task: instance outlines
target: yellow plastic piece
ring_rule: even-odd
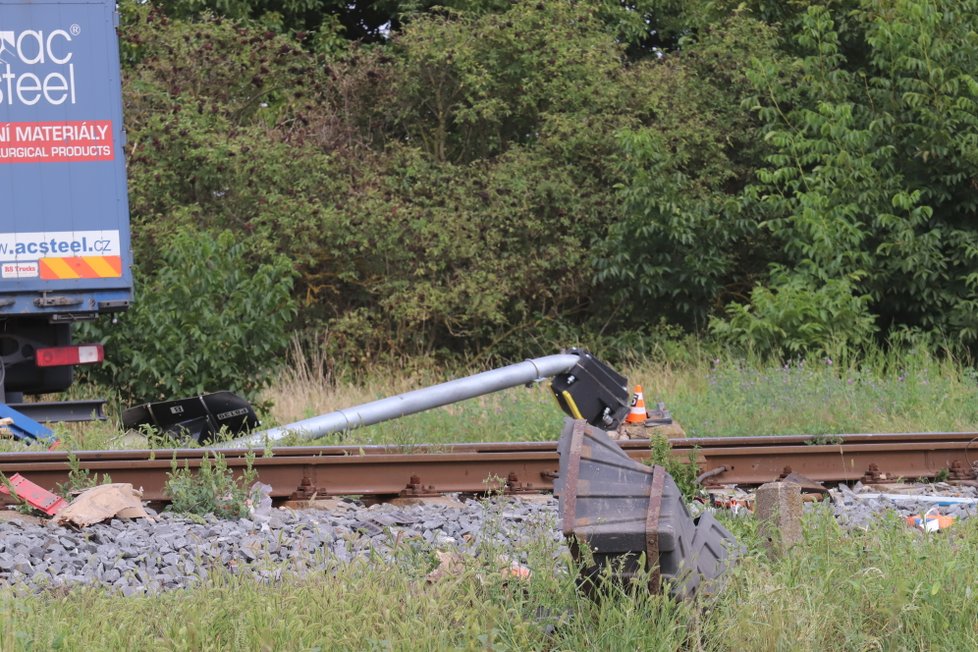
[[[570,410],[572,416],[576,419],[582,419],[584,418],[580,412],[569,391],[565,390],[561,394]]]

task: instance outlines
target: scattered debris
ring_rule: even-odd
[[[134,519],[139,518],[152,519],[141,503],[142,492],[133,488],[130,483],[115,483],[96,486],[84,491],[58,513],[55,521],[62,525],[68,524],[84,527],[114,518]]]
[[[830,490],[833,513],[843,527],[864,529],[872,526],[873,522],[886,513],[898,515],[901,519],[918,518],[926,525],[922,516],[940,506],[942,515],[962,519],[974,515],[978,509],[978,488],[953,485],[943,482],[916,484],[905,483],[892,486],[867,486],[857,482],[852,487],[842,484]],[[888,492],[871,491],[871,487],[876,489],[886,488]]]
[[[670,425],[674,423],[671,413],[665,407],[665,403],[660,401],[657,404],[656,409],[648,412],[648,417],[645,422],[645,426],[655,426]]]
[[[875,500],[884,499],[892,501],[910,501],[928,503],[932,503],[940,506],[959,505],[978,505],[978,498],[970,498],[957,496],[937,495],[906,494],[902,493],[897,494],[891,493],[854,493],[853,495],[862,500]]]
[[[509,577],[524,581],[529,580],[532,576],[531,570],[527,567],[515,561],[512,561],[500,571],[504,577]]]
[[[12,437],[26,442],[37,441],[43,441],[49,444],[56,440],[51,429],[5,404],[0,403],[0,418],[2,418],[2,429]]]
[[[532,576],[531,570],[526,566],[504,555],[501,555],[496,558],[496,565],[499,570],[499,573],[504,580],[516,580],[520,582],[524,582],[529,581]],[[480,581],[485,582],[484,578],[480,577]]]
[[[645,404],[642,385],[636,385],[632,398],[630,410],[626,418],[621,423],[616,430],[608,433],[613,440],[648,439],[661,435],[668,439],[685,438],[685,433],[681,426],[673,419],[671,414],[665,407],[664,403],[658,402],[655,410],[648,411]]]
[[[940,514],[935,507],[925,513],[922,518],[920,515],[913,515],[906,518],[907,522],[911,527],[915,527],[926,532],[932,532],[948,528],[956,521],[955,517]]]
[[[730,485],[715,487],[710,487],[706,489],[711,506],[722,509],[727,509],[731,511],[735,514],[739,514],[742,511],[753,511],[754,507],[754,495],[735,486]]]
[[[122,418],[125,429],[138,430],[149,427],[174,440],[192,441],[202,444],[212,443],[218,436],[243,434],[258,427],[260,423],[251,404],[245,399],[226,390],[183,399],[144,404],[124,410]]]
[[[448,578],[457,577],[464,571],[464,561],[460,553],[453,551],[448,551],[436,550],[435,555],[438,560],[438,566],[426,575],[426,583],[431,584],[440,582]]]
[[[686,437],[686,433],[680,424],[674,420],[670,423],[658,423],[651,419],[641,423],[631,424],[622,424],[616,431],[609,433],[614,440],[650,439],[660,435],[670,439],[680,439]]]
[[[67,507],[67,502],[61,497],[30,481],[20,474],[15,472],[7,481],[0,485],[0,494],[9,495],[13,494],[18,498],[33,507],[50,516],[57,514]]]

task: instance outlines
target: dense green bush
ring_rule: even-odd
[[[134,153],[129,161],[137,259],[150,271],[159,266],[156,251],[176,224],[230,230],[257,259],[286,254],[296,270],[301,323],[325,330],[332,353],[355,365],[387,355],[422,353],[454,354],[512,346],[541,323],[582,312],[591,282],[590,246],[615,218],[613,179],[617,127],[626,122],[631,94],[624,80],[623,51],[592,8],[560,0],[546,3],[518,3],[504,13],[452,13],[416,20],[383,52],[357,46],[334,58],[305,50],[300,43],[257,26],[211,18],[186,23],[146,9],[132,13],[126,39],[136,50],[128,75],[126,102]],[[447,93],[443,104],[433,108],[433,86]]]
[[[973,349],[978,343],[978,227],[978,80],[978,0],[834,0],[828,3],[718,0],[613,2],[455,0],[435,9],[430,2],[371,3],[369,7],[289,0],[187,0],[172,4],[125,2],[122,34],[134,251],[144,279],[157,277],[170,234],[178,227],[230,232],[252,261],[287,259],[295,273],[296,325],[324,332],[330,353],[352,364],[402,355],[508,357],[551,351],[556,340],[646,342],[664,325],[715,334],[724,343],[775,354],[861,345],[876,340],[933,341]]]
[[[743,340],[747,332],[765,330],[769,336],[759,340],[767,350],[824,347],[839,341],[861,343],[875,328],[866,322],[872,317],[882,332],[907,329],[948,335],[952,341],[971,347],[978,339],[978,261],[978,231],[973,220],[978,200],[978,82],[973,74],[978,67],[978,2],[902,0],[890,3],[862,2],[857,10],[843,14],[823,5],[808,7],[791,38],[798,54],[784,66],[756,61],[750,76],[758,91],[751,104],[764,124],[764,138],[773,150],[758,169],[758,180],[744,193],[745,205],[758,212],[763,227],[783,246],[783,265],[759,282],[752,294],[752,326],[748,327],[744,308],[730,306],[731,324],[716,331]]]
[[[132,309],[115,320],[87,324],[84,337],[100,339],[106,347],[106,362],[91,372],[96,378],[117,389],[125,400],[151,401],[223,389],[237,391],[253,397],[265,382],[288,341],[288,326],[295,313],[292,289],[293,273],[288,262],[280,257],[267,264],[253,264],[247,257],[246,250],[229,231],[217,235],[185,230],[172,234],[161,250],[159,269],[153,275],[135,274],[139,297]]]
[[[755,160],[765,151],[756,119],[740,104],[754,90],[747,77],[751,60],[776,60],[776,33],[771,28],[748,17],[736,16],[720,22],[677,54],[636,66],[641,84],[635,93],[642,98],[641,124],[618,131],[618,146],[623,154],[617,171],[620,178],[616,200],[622,204],[622,216],[611,225],[607,236],[596,248],[596,281],[623,307],[618,314],[619,327],[632,328],[665,318],[690,328],[702,328],[718,306],[744,290],[744,278],[761,270],[770,251],[753,215],[734,198],[753,177]]]
[[[760,285],[752,290],[749,304],[732,303],[728,306],[726,320],[717,319],[712,324],[713,330],[721,339],[735,344],[741,349],[762,353],[781,352],[791,354],[820,351],[834,355],[868,345],[877,328],[868,308],[868,298],[854,296],[852,278],[829,279],[822,283],[814,282],[802,274],[791,273],[784,269],[777,269],[772,276],[772,287]]]

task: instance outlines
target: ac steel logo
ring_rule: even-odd
[[[76,96],[73,39],[81,34],[81,27],[74,23],[67,29],[57,29],[49,31],[29,29],[18,31],[0,29],[0,105],[17,106],[33,106],[40,103],[56,106],[66,103],[76,104]]]

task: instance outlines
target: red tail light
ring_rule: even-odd
[[[35,350],[35,364],[40,367],[65,366],[84,364],[98,364],[104,360],[104,353],[102,344],[83,345],[43,348]]]

